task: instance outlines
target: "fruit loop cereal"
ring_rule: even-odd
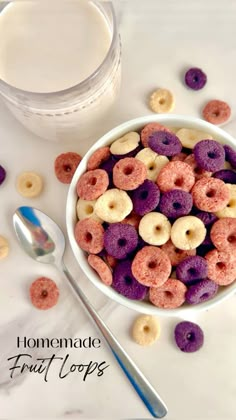
[[[77,184],[77,193],[79,197],[85,200],[95,200],[103,194],[107,189],[109,183],[109,179],[107,174],[104,170],[100,169],[96,169],[85,173],[80,179]]]
[[[204,335],[202,329],[196,324],[192,322],[186,321],[182,321],[176,325],[174,332],[174,336],[176,344],[181,351],[189,353],[190,352],[194,352],[198,350],[203,346],[204,340]]]
[[[108,286],[110,286],[112,283],[112,274],[110,269],[107,264],[103,261],[103,259],[96,255],[94,255],[90,254],[88,257],[88,262],[93,269],[97,272],[102,282]]]
[[[4,237],[0,235],[0,260],[1,260],[7,257],[9,252],[9,245],[8,240]]]
[[[152,344],[159,338],[160,334],[160,325],[158,321],[155,317],[147,315],[142,315],[137,318],[136,319],[133,325],[132,331],[132,335],[135,342],[140,345],[145,346],[151,345]]]
[[[170,112],[174,109],[175,103],[173,94],[168,90],[166,89],[157,89],[152,93],[150,97],[149,104],[151,110],[156,113],[166,113]]]
[[[46,310],[51,308],[57,304],[59,297],[59,292],[58,288],[56,284],[53,280],[50,279],[45,277],[42,277],[37,279],[31,284],[30,289],[30,298],[33,305],[37,308],[42,310]]]
[[[43,188],[43,181],[41,177],[41,176],[34,172],[22,172],[17,178],[16,184],[17,190],[21,196],[28,198],[33,198],[39,196]]]
[[[87,171],[78,179],[76,189],[78,197],[76,208],[78,221],[75,226],[75,238],[78,244],[87,254],[88,262],[102,281],[128,300],[144,300],[164,310],[186,305],[197,305],[214,298],[218,290],[232,283],[236,277],[236,205],[236,153],[231,146],[220,144],[207,133],[189,128],[177,128],[165,127],[157,123],[150,123],[139,130],[128,132],[108,145],[96,150],[88,160]],[[191,329],[189,338],[183,338],[185,351],[193,351],[199,344]],[[142,340],[148,339],[148,335],[143,332]]]
[[[187,86],[191,89],[195,90],[199,90],[203,88],[205,85],[207,81],[207,77],[205,73],[199,68],[191,68],[186,72],[185,77],[185,82]]]
[[[59,181],[63,183],[68,184],[70,183],[77,168],[82,158],[79,154],[72,152],[68,152],[62,154],[57,157],[54,164],[54,168],[56,176]]]
[[[202,115],[205,120],[213,124],[221,124],[226,122],[230,117],[231,113],[231,109],[227,103],[223,101],[217,100],[213,100],[209,102],[208,102],[204,108],[203,107]]]
[[[6,172],[4,168],[0,165],[0,185],[3,183],[6,177]]]

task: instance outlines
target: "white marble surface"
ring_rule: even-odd
[[[73,373],[64,379],[59,379],[57,365],[50,370],[47,384],[41,375],[30,373],[11,379],[7,359],[20,353],[16,346],[16,337],[76,337],[99,336],[72,295],[62,275],[49,266],[43,266],[29,259],[20,249],[13,234],[12,215],[16,207],[26,204],[41,208],[56,220],[65,231],[65,206],[68,187],[59,183],[53,173],[54,158],[61,152],[73,150],[83,154],[90,144],[56,144],[43,141],[25,130],[10,114],[0,102],[0,162],[8,171],[7,179],[0,188],[1,215],[0,220],[0,233],[8,238],[11,246],[9,257],[0,262],[0,418],[20,419],[83,418],[150,418],[149,414],[119,368],[103,341],[101,349],[90,350],[80,349],[62,349],[58,355],[65,356],[68,352],[70,363],[85,363],[89,361],[105,361],[110,365],[101,378],[91,375],[84,383],[80,374]],[[236,3],[232,1],[156,0],[130,0],[121,2],[120,25],[123,49],[123,79],[120,99],[111,117],[102,122],[98,130],[98,136],[115,125],[130,118],[149,113],[147,106],[147,96],[152,89],[160,86],[172,89],[176,98],[176,113],[199,116],[200,110],[207,100],[217,98],[227,101],[232,107],[232,119],[224,128],[236,137],[236,97],[234,92],[236,63]],[[66,262],[96,307],[125,348],[163,397],[169,409],[167,420],[232,420],[236,418],[236,365],[235,361],[236,343],[235,327],[236,319],[236,296],[210,311],[200,315],[196,320],[205,331],[205,346],[196,354],[182,354],[175,346],[173,340],[173,330],[178,319],[160,319],[162,330],[160,340],[149,348],[141,348],[133,342],[130,336],[130,327],[137,314],[108,300],[87,281],[77,265],[68,246],[66,257]],[[60,303],[50,311],[41,313],[31,306],[27,294],[30,283],[37,277],[43,275],[51,277],[58,282],[61,293]],[[41,197],[31,200],[24,199],[16,192],[15,183],[16,175],[24,170],[33,170],[41,173],[45,181],[45,188]],[[209,81],[204,91],[192,92],[183,86],[181,77],[185,68],[194,65],[204,68],[208,75]],[[32,353],[33,357],[49,357],[54,350],[34,349]]]

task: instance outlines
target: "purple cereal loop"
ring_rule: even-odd
[[[131,266],[132,262],[128,260],[123,260],[116,265],[113,272],[113,281],[112,286],[117,292],[130,299],[135,300],[140,300],[144,299],[147,293],[148,289],[147,287],[142,285],[137,281],[133,275],[131,270]]]
[[[159,203],[160,195],[160,191],[158,187],[153,181],[149,180],[145,180],[133,193],[131,197],[133,204],[133,208],[136,214],[142,216],[152,211],[156,208]]]
[[[114,223],[109,225],[108,229],[104,232],[104,246],[108,254],[118,259],[124,259],[137,247],[138,243],[138,235],[136,229],[132,225],[120,223]]]
[[[193,201],[191,194],[185,191],[181,190],[172,190],[162,194],[159,205],[160,210],[163,214],[169,218],[175,218],[183,216],[188,215],[192,209]]]
[[[176,325],[174,332],[174,335],[176,343],[180,350],[184,352],[194,352],[200,349],[202,346],[204,342],[204,335],[202,330],[197,324],[187,321],[182,321]]]
[[[199,68],[190,68],[185,74],[185,82],[187,86],[191,89],[195,90],[199,90],[203,88],[205,85],[207,81],[207,77],[205,73]]]
[[[161,155],[168,156],[173,156],[180,153],[182,149],[182,145],[179,139],[174,133],[162,131],[157,131],[150,135],[148,142],[148,146],[155,152]]]
[[[187,303],[192,304],[198,304],[206,301],[214,297],[216,294],[218,290],[218,285],[214,282],[208,279],[203,279],[196,284],[189,287],[185,295],[186,301]]]
[[[225,160],[225,151],[222,145],[214,140],[209,140],[207,139],[199,141],[194,147],[193,150],[194,157],[199,167],[207,171],[215,172],[223,168]]]

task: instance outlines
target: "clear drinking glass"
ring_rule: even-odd
[[[88,0],[89,3],[95,7],[97,12],[103,16],[111,34],[111,40],[109,49],[104,59],[93,73],[76,85],[60,91],[41,93],[23,90],[11,85],[0,79],[0,93],[7,106],[19,121],[26,127],[37,135],[46,139],[58,141],[63,140],[84,140],[92,136],[96,131],[96,125],[101,122],[110,110],[119,91],[121,74],[121,49],[120,40],[117,28],[116,16],[113,3],[109,1]],[[0,3],[0,16],[4,12],[6,7],[14,7],[14,1]],[[49,7],[51,12],[58,7],[57,1],[51,0],[47,1],[47,6],[45,10]],[[67,2],[71,0],[63,0],[66,14]],[[46,0],[40,0],[43,8]],[[73,0],[79,2],[84,0]],[[35,2],[39,0],[31,0]]]

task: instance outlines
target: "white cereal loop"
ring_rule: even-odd
[[[156,113],[164,113],[171,112],[174,108],[175,103],[173,94],[168,90],[166,89],[157,89],[151,94],[149,104],[152,111]]]
[[[204,139],[213,139],[213,137],[209,134],[205,132],[197,130],[184,128],[182,128],[176,132],[176,136],[178,137],[181,142],[183,147],[189,148],[191,149],[200,141]]]
[[[147,179],[154,181],[156,181],[158,175],[161,170],[169,161],[169,159],[165,156],[159,155],[149,148],[145,148],[136,154],[135,158],[143,162],[147,169]]]
[[[171,225],[167,217],[160,213],[156,212],[151,212],[143,216],[139,224],[139,233],[143,240],[149,244],[159,246],[165,244],[169,240],[171,231]]]
[[[194,216],[184,216],[176,220],[172,226],[171,231],[171,239],[174,245],[178,248],[182,250],[189,250],[197,248],[201,244],[205,238],[206,234],[206,229],[204,223],[198,218]]]
[[[77,216],[79,220],[82,220],[86,218],[92,218],[95,220],[96,220],[101,223],[104,221],[101,219],[95,214],[94,209],[95,204],[97,200],[84,200],[80,198],[79,198],[77,202],[76,210],[77,212]]]
[[[17,177],[16,186],[18,191],[23,197],[32,198],[37,196],[41,193],[43,186],[43,182],[41,176],[34,172],[23,172]]]
[[[227,217],[236,218],[236,185],[234,184],[226,184],[229,189],[230,193],[230,198],[225,208],[217,212],[215,212],[215,215],[220,218],[225,217]]]
[[[142,315],[137,318],[136,319],[133,325],[132,330],[132,336],[135,342],[140,345],[145,346],[151,345],[152,344],[159,338],[160,334],[160,325],[157,319],[153,316],[146,315]]]
[[[136,132],[129,132],[122,137],[113,142],[110,147],[110,152],[113,154],[122,155],[130,152],[135,149],[138,145],[140,140],[140,135]]]
[[[0,260],[1,260],[7,257],[9,252],[9,244],[6,238],[0,235]]]
[[[94,209],[96,215],[100,218],[106,222],[111,223],[120,222],[133,210],[133,205],[131,200],[128,194],[124,191],[114,188],[107,191],[97,199]]]

